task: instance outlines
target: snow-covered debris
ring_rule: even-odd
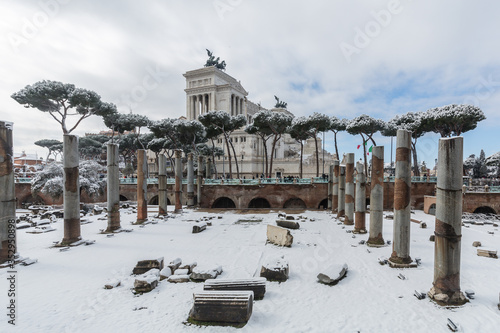
[[[195,267],[192,272],[190,276],[191,279],[198,281],[204,281],[208,279],[214,279],[223,272],[221,265],[216,267],[210,268],[206,269],[206,268]]]
[[[282,282],[287,280],[289,276],[289,265],[287,259],[286,261],[283,256],[281,257],[268,258],[266,262],[261,268],[260,276],[265,278],[270,281],[277,281]]]
[[[348,266],[345,262],[344,264],[338,265],[332,265],[323,270],[319,273],[317,277],[320,283],[331,285],[335,285],[342,279],[346,276],[348,270]]]

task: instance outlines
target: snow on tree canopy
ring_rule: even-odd
[[[486,165],[491,166],[500,166],[500,151],[492,155],[487,158],[486,159]]]
[[[54,198],[59,198],[63,193],[63,165],[59,163],[51,163],[36,175],[31,182],[32,192],[35,193],[41,192]],[[106,185],[106,179],[100,179],[99,174],[104,171],[104,167],[100,165],[96,162],[91,160],[81,161],[79,167],[79,180],[80,186],[90,197],[97,195],[102,194]]]
[[[473,105],[459,104],[461,105],[453,104],[430,109],[423,114],[423,120],[427,129],[436,133],[440,133],[442,137],[448,137],[452,135],[458,136],[468,131],[476,128],[478,123],[486,118],[481,109]]]

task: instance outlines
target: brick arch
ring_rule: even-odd
[[[318,204],[317,208],[320,209],[320,207],[323,207],[323,209],[327,209],[328,207],[328,200],[329,199],[325,198]]]
[[[248,206],[248,208],[271,208],[271,206],[268,200],[264,198],[260,197],[256,197],[258,198],[253,198],[250,202]]]
[[[475,208],[473,212],[475,213],[492,214],[497,214],[497,212],[492,207],[483,205],[484,206],[479,206]]]
[[[212,203],[211,208],[236,208],[236,204],[235,204],[234,200],[231,199],[227,197],[219,197]]]
[[[295,197],[296,198],[291,198],[286,201],[283,206],[283,208],[307,208],[306,204],[302,199]]]

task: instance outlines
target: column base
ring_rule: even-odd
[[[138,225],[142,224],[147,221],[149,220],[146,218],[144,219],[137,219],[136,222],[132,223],[134,225]]]
[[[388,259],[388,263],[391,268],[415,268],[418,266],[417,263],[414,263],[411,258],[401,259],[402,258],[392,258]],[[409,262],[407,262],[408,260],[409,259]]]
[[[467,299],[461,291],[457,291],[447,292],[441,290],[433,286],[428,293],[429,298],[439,305],[444,306],[459,306],[463,305],[469,301]]]
[[[354,234],[366,234],[367,232],[367,230],[365,229],[358,229],[360,230],[355,229],[351,232]]]

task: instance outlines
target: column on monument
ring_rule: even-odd
[[[364,163],[357,162],[356,167],[356,172],[357,170],[356,179],[356,184],[355,207],[355,225],[353,233],[358,233],[363,234],[367,232],[366,227],[365,218],[366,220],[366,181]]]
[[[345,171],[346,173],[345,166],[340,165],[339,169],[338,196],[337,218],[344,217],[345,215]]]
[[[370,219],[369,238],[366,245],[374,247],[384,246],[385,242],[383,238],[383,202],[384,180],[384,146],[375,146],[372,150],[371,186],[370,195]]]
[[[332,205],[331,210],[332,212],[336,212],[338,207],[338,198],[339,180],[339,176],[340,170],[339,161],[334,159],[333,164],[333,168],[332,189]]]
[[[235,110],[235,96],[233,95],[231,95],[231,115],[234,116],[235,112],[234,114]]]
[[[354,223],[354,163],[354,153],[346,153],[346,170],[345,193],[345,215],[344,224],[349,225],[353,225]]]
[[[411,180],[411,138],[412,132],[400,129],[397,131],[396,148],[396,163],[394,193],[394,211],[393,234],[393,241],[392,254],[389,260],[389,265],[394,268],[407,267],[411,267],[412,260],[409,254],[410,246],[410,220]]]
[[[175,150],[175,208],[174,213],[182,213],[181,195],[182,193],[182,164],[181,160],[182,154],[182,150],[177,149],[179,150]]]
[[[463,181],[463,137],[439,138],[438,159],[435,226],[434,267],[434,275],[433,286],[428,295],[442,305],[462,305],[467,301],[460,289],[460,278],[462,209],[463,195],[462,191]]]
[[[190,105],[190,96],[187,96],[186,101],[186,116],[188,119],[188,120],[192,119],[192,117]]]
[[[0,263],[8,262],[11,258],[13,263],[15,258],[14,254],[17,252],[16,231],[16,205],[15,186],[13,162],[13,138],[12,123],[4,121],[0,121]]]
[[[244,114],[244,99],[242,99],[244,98],[240,99],[240,114]]]
[[[197,119],[199,115],[198,112],[197,97],[198,99],[197,95],[193,95],[193,107],[194,119]]]

